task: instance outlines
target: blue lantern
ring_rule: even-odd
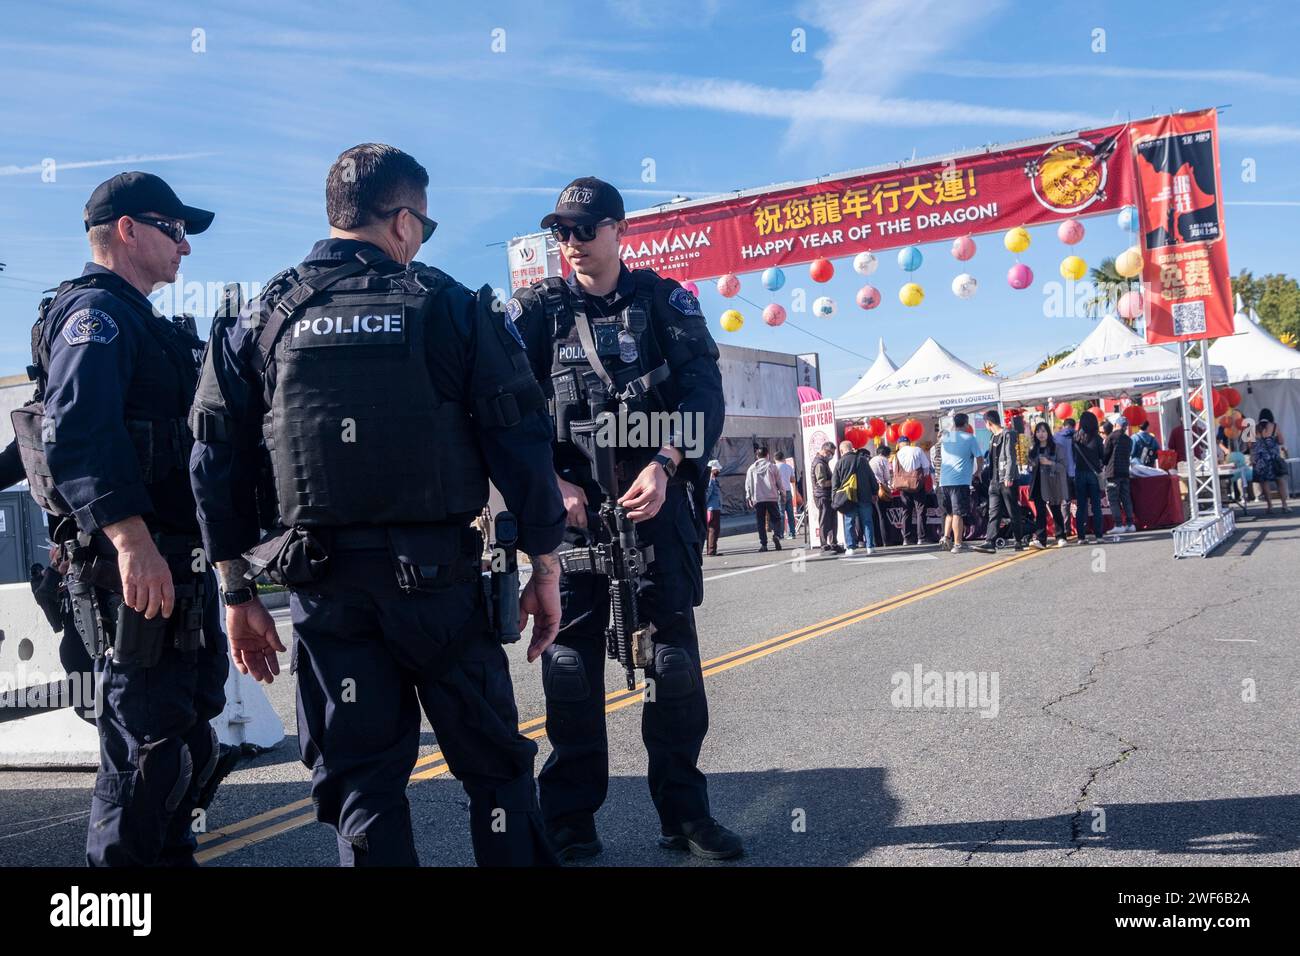
[[[1139,227],[1139,223],[1138,210],[1133,205],[1129,205],[1122,208],[1118,214],[1117,223],[1120,229],[1128,233],[1136,232]]]
[[[762,274],[761,281],[762,286],[768,291],[776,291],[782,288],[785,283],[785,275],[782,269],[778,267],[772,267],[767,269]]]
[[[922,265],[923,257],[920,249],[916,246],[908,246],[899,251],[897,259],[900,268],[908,272],[916,271]]]

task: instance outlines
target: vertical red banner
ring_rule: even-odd
[[[1217,143],[1217,113],[1212,109],[1193,113],[1164,116],[1131,124],[1131,138],[1136,174],[1140,225],[1147,341],[1154,344],[1219,337],[1233,334],[1233,314]]]

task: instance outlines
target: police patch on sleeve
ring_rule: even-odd
[[[504,323],[508,331],[521,347],[525,347],[524,340],[516,325],[517,320],[523,315],[523,307],[516,298],[510,298],[507,302],[505,312]]]
[[[74,313],[65,323],[62,332],[65,341],[70,345],[80,345],[89,343],[108,344],[118,335],[119,329],[113,318],[103,311],[91,307]]]
[[[688,290],[680,287],[672,291],[668,300],[670,305],[685,316],[703,316],[697,300]]]

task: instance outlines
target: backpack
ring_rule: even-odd
[[[855,468],[850,470],[847,478],[833,493],[831,503],[833,509],[839,512],[845,512],[850,510],[858,504],[858,482]]]

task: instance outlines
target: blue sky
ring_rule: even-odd
[[[185,201],[218,212],[182,267],[185,282],[260,282],[296,260],[326,231],[322,189],[329,164],[342,149],[363,141],[388,141],[414,154],[431,173],[430,212],[441,226],[420,257],[471,286],[507,284],[504,239],[533,230],[568,179],[595,174],[624,188],[629,208],[642,208],[679,193],[692,197],[1006,141],[1181,108],[1232,105],[1219,119],[1231,269],[1295,273],[1300,196],[1300,74],[1294,54],[1300,14],[1292,3],[937,3],[930,0],[823,0],[791,5],[720,0],[625,0],[603,4],[43,3],[8,7],[0,53],[0,375],[22,371],[39,290],[79,271],[87,256],[80,210],[95,184],[124,169],[143,168],[167,177]],[[1024,257],[1039,281],[1017,293],[1002,280],[1010,261],[997,236],[985,237],[968,268],[982,283],[976,298],[962,303],[948,289],[959,268],[944,244],[923,247],[926,303],[906,310],[895,297],[904,277],[888,254],[874,280],[884,294],[883,306],[867,314],[852,305],[859,280],[843,260],[824,291],[841,305],[831,320],[795,315],[786,327],[770,330],[747,304],[744,330],[728,335],[715,324],[725,302],[709,288],[701,296],[720,342],[793,352],[821,352],[826,393],[837,396],[856,380],[882,337],[898,363],[930,334],[972,365],[994,360],[1002,373],[1013,373],[1088,334],[1088,318],[1045,318],[1041,288],[1066,252],[1047,227]],[[1092,264],[1128,245],[1111,217],[1087,219],[1088,235],[1074,251]],[[761,306],[773,299],[748,275],[741,293]],[[799,266],[776,300],[788,304],[791,286],[810,286]],[[791,30],[806,30],[807,52],[792,52]],[[656,182],[641,181],[645,158],[654,159]],[[56,160],[55,181],[42,181],[41,163]],[[1095,29],[1105,30],[1105,52],[1093,52]],[[493,52],[493,30],[504,30],[505,51]],[[206,52],[193,52],[195,29],[204,31]],[[1255,182],[1242,181],[1245,160],[1254,161]]]

